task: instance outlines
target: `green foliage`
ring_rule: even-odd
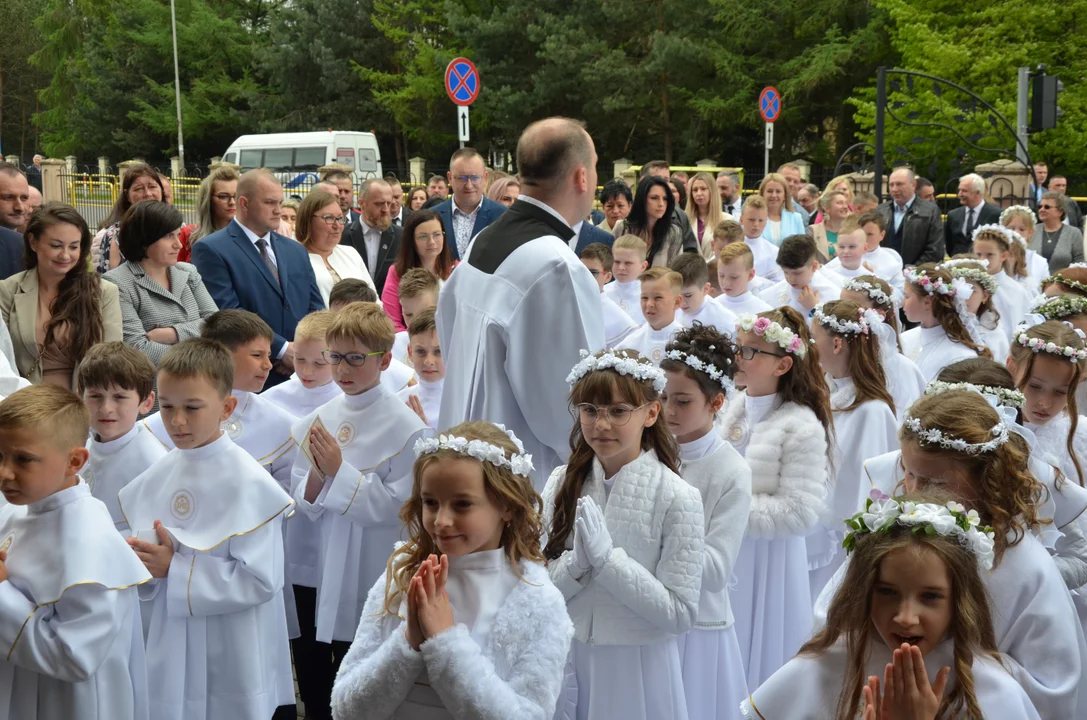
[[[28,162],[37,148],[36,141],[37,131],[30,120],[36,108],[36,93],[41,84],[40,72],[28,64],[27,59],[41,43],[34,22],[39,10],[38,3],[33,0],[4,0],[0,5],[0,27],[4,36],[0,42],[0,147],[6,153],[19,155],[24,163]]]

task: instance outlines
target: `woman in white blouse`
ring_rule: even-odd
[[[295,227],[296,239],[307,249],[320,292],[327,306],[332,287],[339,281],[350,278],[361,279],[373,288],[374,283],[358,251],[348,245],[342,245],[340,241],[347,219],[341,210],[336,196],[321,190],[313,190],[303,199],[298,208]]]

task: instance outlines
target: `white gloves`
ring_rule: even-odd
[[[583,556],[593,568],[600,569],[608,559],[613,546],[612,539],[607,529],[602,511],[596,503],[589,497],[581,497],[578,501],[577,514],[575,522],[575,562],[577,558],[577,548],[580,543]]]
[[[584,539],[585,533],[579,529],[580,512],[580,507],[575,517],[573,551],[573,559],[576,566],[582,573],[588,572],[592,567],[584,546]]]

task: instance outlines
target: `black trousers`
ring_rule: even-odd
[[[301,633],[300,637],[291,641],[291,646],[299,692],[306,711],[305,720],[331,720],[331,693],[336,673],[350,646],[350,642],[334,641],[330,644],[319,642],[315,639],[316,589],[302,586],[293,586],[299,624]]]

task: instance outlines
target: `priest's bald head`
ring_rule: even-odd
[[[555,117],[534,122],[526,128],[519,140],[516,155],[522,193],[546,203],[564,217],[570,225],[582,222],[591,210],[596,191],[597,177],[596,166],[597,156],[593,142],[581,122],[567,118]]]

